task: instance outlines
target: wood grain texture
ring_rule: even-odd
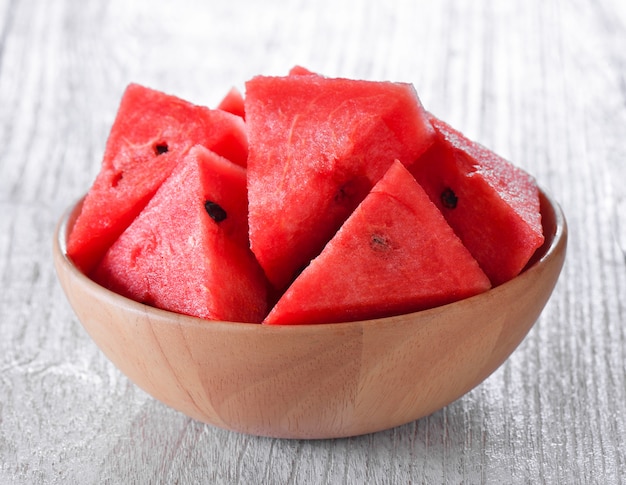
[[[617,484],[626,478],[626,256],[618,243],[624,219],[626,141],[626,4],[620,0],[407,1],[301,1],[164,2],[0,0],[0,403],[0,483],[588,483]],[[568,258],[557,288],[536,326],[504,366],[469,394],[430,416],[391,430],[355,438],[320,441],[267,439],[228,432],[193,421],[153,400],[128,381],[96,348],[75,318],[55,278],[51,254],[51,239],[57,217],[87,189],[97,172],[108,129],[125,85],[132,80],[214,106],[233,84],[239,87],[253,74],[283,74],[295,63],[328,75],[413,81],[426,108],[527,170],[561,203],[569,224]]]

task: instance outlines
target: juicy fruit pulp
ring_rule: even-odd
[[[375,318],[425,309],[474,295],[518,275],[543,240],[538,192],[534,179],[494,153],[466,137],[424,110],[411,84],[326,78],[297,65],[284,77],[257,76],[247,83],[245,96],[232,88],[215,111],[135,84],[127,87],[110,133],[101,168],[68,240],[68,254],[82,271],[113,291],[156,307],[213,320],[283,324],[305,324]]]
[[[402,164],[396,161],[316,258],[289,287],[264,321],[269,324],[301,324],[359,320],[412,312],[440,305],[483,292],[491,287],[489,280],[422,189]]]
[[[430,115],[431,122],[437,133],[436,140],[427,153],[416,162],[410,169],[449,223],[495,285],[508,281],[522,270],[534,252],[544,242],[539,207],[538,189],[533,178],[490,150],[470,140],[444,122]]]
[[[200,144],[238,164],[245,165],[247,158],[247,139],[243,120],[239,117],[222,111],[194,105],[184,100],[132,83],[125,91],[107,142],[101,169],[92,187],[84,200],[83,207],[68,241],[68,254],[82,271],[89,274],[113,242],[117,239],[144,207],[177,164],[195,144]]]
[[[193,148],[162,186],[144,210],[110,248],[93,274],[94,280],[111,289],[130,298],[168,310],[209,319],[260,323],[266,312],[266,283],[261,270],[249,250],[247,240],[246,180],[245,170],[200,146]]]
[[[432,143],[434,134],[413,88],[409,84],[331,79],[298,70],[286,77],[256,77],[246,83],[245,109],[249,140],[248,174],[250,239],[252,249],[272,284],[281,292],[307,263],[319,253],[327,242],[396,158],[406,165],[412,164]]]

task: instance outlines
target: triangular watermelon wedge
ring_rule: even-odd
[[[361,320],[406,313],[433,307],[475,295],[491,288],[489,280],[423,190],[402,164],[396,161],[322,251],[289,287],[264,320],[264,324],[311,324]]]
[[[318,75],[318,74],[304,67],[299,65],[295,65],[290,69],[289,74],[290,76],[305,75]]]
[[[68,239],[68,255],[81,270],[88,274],[98,262],[108,248],[138,214],[179,161],[183,159],[192,146],[200,144],[244,167],[247,159],[247,139],[244,122],[241,118],[221,110],[212,110],[137,84],[130,84],[125,91],[107,141],[101,169],[84,201],[81,212]]]
[[[233,114],[245,119],[244,99],[242,94],[236,87],[232,87],[229,91],[220,102],[217,107],[219,109]]]
[[[436,141],[427,152],[409,169],[444,215],[448,222],[490,278],[494,286],[507,281],[517,275],[525,266],[537,248],[544,242],[538,188],[533,177],[485,147],[471,140],[441,120],[429,114],[431,122],[437,133]]]
[[[271,282],[279,292],[283,290],[309,261],[319,253],[326,243],[396,159],[407,165],[412,164],[432,143],[434,134],[414,88],[409,84],[328,78],[318,75],[292,75],[282,77],[257,76],[246,83],[245,109],[250,147],[248,162],[248,183],[250,207],[250,237],[252,249]]]
[[[162,309],[195,316],[207,319],[259,323],[267,312],[267,282],[248,245],[247,234],[246,170],[200,146],[191,150],[185,159],[162,185],[146,207],[110,248],[92,275],[95,281],[117,293]]]

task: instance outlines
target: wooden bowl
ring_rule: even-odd
[[[65,254],[66,236],[79,210],[80,203],[70,209],[58,223],[54,240],[54,259],[58,277],[70,303],[83,326],[109,359],[129,378],[155,398],[197,420],[231,430],[258,435],[289,438],[331,438],[365,434],[405,424],[436,411],[474,388],[502,364],[527,334],[550,297],[564,263],[567,241],[567,225],[560,207],[542,191],[541,208],[546,241],[523,273],[514,279],[478,296],[429,310],[382,319],[334,324],[291,326],[268,326],[229,322],[212,322],[161,310],[128,299],[103,288],[78,271]]]

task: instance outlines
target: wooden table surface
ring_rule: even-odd
[[[0,0],[0,483],[330,483],[621,483],[626,474],[626,161],[626,3],[622,0],[441,0],[205,1],[180,0],[175,2]],[[193,421],[152,399],[121,374],[92,342],[72,312],[57,281],[51,258],[52,232],[63,210],[88,189],[98,170],[106,137],[124,87],[132,80],[213,107],[233,85],[242,89],[245,81],[256,74],[284,74],[296,63],[329,76],[413,82],[426,108],[533,174],[562,206],[571,229],[567,261],[552,298],[527,338],[498,371],[464,397],[426,418],[384,432],[345,439],[313,441],[281,440],[236,434]]]

